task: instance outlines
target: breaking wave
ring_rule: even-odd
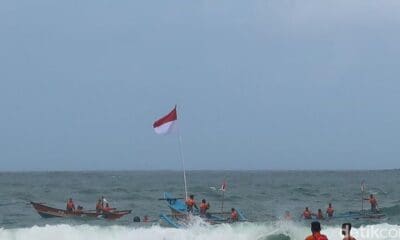
[[[309,228],[303,225],[299,225],[295,223],[280,223],[271,224],[255,223],[246,223],[234,225],[230,225],[224,224],[216,226],[205,226],[201,224],[185,229],[164,228],[157,225],[149,226],[114,226],[68,225],[64,224],[56,225],[35,226],[28,228],[24,228],[8,229],[0,228],[0,240],[86,240],[90,239],[103,240],[209,240],[302,240],[309,234]],[[400,226],[383,223],[385,224],[371,225],[353,229],[354,236],[358,239],[383,240],[400,239]],[[330,240],[337,240],[342,239],[339,226],[333,227],[330,226],[323,229],[323,233],[327,235]]]

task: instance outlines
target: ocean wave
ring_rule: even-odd
[[[396,216],[400,215],[400,205],[393,205],[395,206],[386,207],[382,207],[380,210],[384,213],[389,216]]]
[[[216,226],[204,226],[204,224],[198,224],[186,229],[180,229],[166,228],[156,225],[148,227],[122,226],[102,226],[80,225],[68,225],[64,224],[56,225],[35,226],[28,228],[24,228],[8,229],[0,228],[0,239],[5,240],[51,240],[55,239],[60,240],[85,240],[89,239],[104,240],[129,240],[133,239],[140,240],[223,240],[289,240],[302,240],[308,235],[310,231],[308,227],[291,223],[278,222],[269,224],[263,223],[247,223],[232,225],[225,224]],[[364,226],[353,229],[354,236],[358,239],[380,240],[399,239],[400,231],[400,226],[385,223],[383,224]],[[323,233],[327,235],[330,240],[337,240],[342,239],[339,226],[323,227]],[[396,232],[399,235],[395,236]]]

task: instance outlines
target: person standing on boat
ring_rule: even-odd
[[[321,226],[319,222],[317,221],[311,223],[311,230],[312,234],[305,238],[305,240],[328,240],[327,236],[320,233],[321,231]]]
[[[350,233],[352,225],[350,224],[352,223],[343,223],[342,226],[342,235],[344,236],[343,240],[357,240],[353,237],[352,237]]]
[[[72,198],[69,198],[68,202],[67,200],[66,211],[70,213],[71,213],[75,211],[75,206],[73,201]]]
[[[193,212],[194,210],[194,208],[198,210],[198,208],[194,199],[194,195],[190,195],[189,199],[186,200],[187,211],[189,212]]]
[[[330,202],[326,211],[328,217],[331,218],[333,217],[334,209],[335,208],[333,208],[331,203]]]
[[[99,199],[96,205],[96,211],[97,213],[101,213],[101,212],[103,208],[103,204],[101,199]]]
[[[371,193],[369,198],[368,198],[363,199],[369,201],[369,202],[371,206],[371,212],[375,213],[378,212],[378,202],[377,200],[373,194],[372,195]]]
[[[207,215],[207,211],[210,207],[210,204],[205,201],[207,200],[203,199],[202,200],[202,201],[199,208],[200,208],[200,214],[201,216],[205,216]]]
[[[230,220],[231,222],[235,222],[239,220],[238,216],[238,212],[234,209],[236,208],[231,208],[231,213]]]

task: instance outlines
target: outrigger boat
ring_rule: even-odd
[[[199,211],[195,211],[192,213],[188,213],[186,205],[182,198],[176,198],[171,194],[165,191],[164,197],[158,200],[164,200],[168,203],[168,207],[169,207],[171,211],[171,215],[163,214],[160,215],[161,224],[177,228],[181,228],[186,227],[190,225],[191,219],[193,216],[201,218],[204,222],[210,224],[233,223],[230,218],[230,212],[208,212],[204,215],[200,215]],[[238,216],[238,220],[234,222],[243,222],[248,221],[244,214],[239,210],[241,209],[236,209]]]
[[[366,210],[362,210],[360,211],[352,211],[339,215],[338,216],[338,217],[356,220],[376,220],[378,221],[386,219],[386,215],[380,212],[374,212]]]
[[[75,217],[88,218],[102,218],[112,220],[118,219],[132,212],[132,210],[123,210],[108,212],[96,212],[96,210],[83,210],[71,212],[67,212],[66,210],[55,208],[47,206],[42,203],[33,202],[29,202],[42,218],[52,218],[56,217],[63,218],[71,218]]]

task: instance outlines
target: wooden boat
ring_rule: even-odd
[[[42,203],[32,202],[30,202],[33,207],[38,213],[41,217],[46,218],[51,218],[55,217],[66,218],[74,217],[89,218],[102,218],[112,220],[118,219],[126,215],[131,213],[131,210],[123,210],[108,212],[97,212],[94,210],[84,210],[71,212],[67,212],[66,210],[55,208],[47,206]]]
[[[204,215],[200,215],[199,211],[195,211],[192,213],[188,214],[186,205],[182,198],[174,198],[171,193],[165,192],[164,197],[159,200],[166,200],[171,211],[171,215],[163,214],[160,215],[160,222],[165,225],[176,228],[186,227],[190,225],[191,217],[196,216],[201,218],[205,222],[210,224],[233,223],[230,218],[230,212],[208,212]],[[238,209],[236,209],[239,218],[237,222],[241,222],[248,221],[242,212]]]

